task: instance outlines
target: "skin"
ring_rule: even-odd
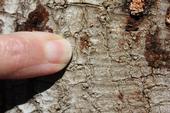
[[[72,54],[72,49],[70,43],[65,39],[58,35],[53,34],[49,33],[39,32],[18,32],[4,35],[0,35],[0,63],[1,61],[0,70],[0,79],[18,79],[31,78],[39,76],[43,76],[55,73],[61,70],[67,65],[71,58]]]

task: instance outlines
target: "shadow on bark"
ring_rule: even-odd
[[[13,108],[14,107],[18,105],[24,104],[25,103],[29,100],[35,95],[47,90],[48,89],[57,81],[63,76],[68,66],[61,71],[55,74],[43,77],[33,78],[34,79],[17,80],[0,80],[0,113],[2,113]]]

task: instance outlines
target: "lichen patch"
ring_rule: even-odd
[[[130,7],[129,8],[132,15],[135,15],[140,13],[144,11],[144,9],[145,1],[143,0],[132,0],[131,4],[130,2]]]

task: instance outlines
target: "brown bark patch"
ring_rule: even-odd
[[[80,38],[80,50],[87,49],[89,48],[91,44],[90,43],[90,38],[87,33],[83,33],[81,37]]]
[[[165,51],[167,50],[162,49],[161,44],[159,37],[159,29],[158,27],[154,34],[149,34],[146,36],[145,49],[146,49],[145,54],[146,61],[149,63],[147,64],[153,68],[159,68],[163,67],[170,68],[170,51]]]
[[[25,23],[24,21],[22,24],[18,24],[16,27],[16,31],[44,31],[53,32],[53,30],[49,27],[46,25],[49,19],[49,14],[45,7],[41,4],[37,5],[36,9],[33,11],[29,13],[28,18]]]

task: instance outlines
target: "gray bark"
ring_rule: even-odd
[[[126,31],[127,24],[129,20],[130,15],[126,5],[128,1],[124,0],[42,0],[41,4],[46,7],[49,13],[49,20],[47,24],[56,34],[61,34],[72,43],[73,51],[73,58],[62,78],[58,80],[47,90],[36,94],[26,102],[21,105],[17,105],[5,112],[8,113],[170,113],[170,62],[169,53],[170,49],[169,40],[170,33],[168,28],[165,24],[165,19],[166,11],[170,4],[168,0],[156,0],[148,6],[147,11],[144,15],[139,23],[135,21],[137,25],[132,27],[139,27],[136,31],[131,30]],[[16,27],[27,20],[29,13],[34,10],[39,2],[35,0],[4,0],[4,3],[2,0],[0,11],[0,24],[2,33],[10,33],[16,31]],[[26,91],[22,88],[14,97],[29,93],[29,90]],[[35,89],[38,90],[45,86],[42,83]],[[15,86],[7,86],[13,88],[22,86],[22,83]],[[2,90],[7,90],[7,87]],[[10,98],[7,95],[6,98]]]

